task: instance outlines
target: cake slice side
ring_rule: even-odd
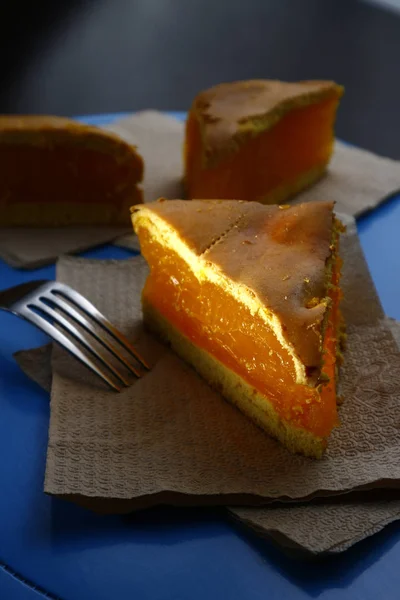
[[[144,318],[154,328],[215,387],[226,397],[291,449],[308,455],[319,456],[337,419],[334,381],[328,394],[323,394],[327,374],[322,372],[324,332],[331,310],[330,297],[324,296],[307,311],[307,320],[301,310],[305,292],[308,299],[319,285],[320,293],[328,289],[325,259],[319,264],[323,256],[329,257],[333,232],[331,203],[309,204],[305,214],[297,206],[287,213],[276,207],[266,207],[253,203],[231,202],[231,209],[236,207],[238,219],[226,218],[231,211],[219,208],[226,203],[172,201],[139,207],[134,210],[133,221],[141,243],[142,251],[152,270],[143,291]],[[310,277],[307,288],[294,282],[288,283],[287,271],[278,280],[277,273],[283,274],[278,264],[267,274],[269,285],[261,285],[266,272],[254,270],[254,264],[275,261],[282,248],[276,248],[277,243],[291,253],[293,264],[304,243],[304,237],[310,243],[302,250],[308,259],[299,262],[308,265]],[[212,219],[214,231],[201,235],[193,225],[204,209]],[[288,317],[302,326],[302,335],[294,335],[288,328]],[[280,306],[290,288],[292,309],[280,311]],[[306,223],[311,220],[318,222],[322,238],[316,244],[315,228]],[[301,356],[305,348],[312,348],[309,365]],[[245,246],[260,246],[257,252],[244,253]],[[222,214],[220,235],[216,236],[215,224]],[[252,234],[255,244],[243,243],[243,234],[247,238]],[[307,344],[301,339],[308,330],[313,332]],[[284,212],[287,228],[282,234],[281,223]],[[268,290],[277,288],[275,297],[268,298]],[[191,205],[180,213],[179,207],[184,204]],[[195,238],[182,237],[191,230]],[[296,268],[294,264],[289,267],[294,275]],[[231,262],[223,265],[228,256]],[[244,283],[246,270],[249,279]],[[323,250],[327,240],[328,251]]]

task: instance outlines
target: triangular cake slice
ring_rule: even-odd
[[[332,428],[337,424],[336,390],[338,345],[341,323],[339,308],[340,259],[338,255],[338,240],[341,226],[334,216],[332,202],[302,204],[292,207],[264,206],[256,202],[205,200],[190,201],[161,201],[134,207],[132,213],[134,228],[139,237],[142,252],[151,269],[142,295],[144,319],[148,326],[165,340],[215,388],[243,412],[292,451],[315,457],[321,456]]]
[[[194,99],[186,124],[185,149],[185,183],[188,198],[214,198],[227,199],[234,198],[271,204],[283,202],[317,180],[324,174],[333,149],[335,116],[344,89],[331,81],[313,81],[285,82],[273,80],[249,80],[221,84],[202,92]]]

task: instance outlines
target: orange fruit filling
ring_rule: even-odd
[[[96,203],[105,198],[111,198],[118,202],[122,190],[134,186],[138,180],[139,171],[130,164],[114,160],[111,156],[89,148],[75,146],[44,148],[39,146],[15,144],[6,145],[2,144],[0,148],[0,198],[8,202],[18,199],[24,202],[88,202]]]
[[[151,270],[143,291],[143,301],[150,304],[192,342],[209,353],[241,377],[249,384],[267,397],[278,414],[295,427],[303,428],[320,437],[326,437],[337,422],[335,367],[336,355],[336,332],[339,316],[338,307],[339,295],[336,287],[340,274],[340,265],[337,259],[334,264],[330,292],[333,307],[328,320],[324,344],[324,372],[330,379],[328,384],[315,387],[297,383],[293,361],[289,353],[280,343],[264,320],[258,315],[252,315],[248,308],[211,281],[199,282],[183,259],[174,251],[163,246],[143,228],[139,227],[138,232],[142,252]]]
[[[192,199],[241,199],[271,203],[280,202],[309,185],[322,174],[332,152],[334,139],[333,132],[336,111],[339,101],[339,93],[333,93],[318,103],[292,109],[273,126],[263,132],[253,132],[240,140],[239,147],[234,149],[215,164],[207,165],[207,151],[202,132],[202,118],[194,109],[190,111],[186,127],[185,160],[186,167],[185,178],[187,196]]]

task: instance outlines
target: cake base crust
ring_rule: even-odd
[[[244,414],[270,435],[281,442],[291,453],[299,453],[312,458],[321,458],[326,447],[326,439],[318,437],[303,429],[293,427],[279,417],[268,398],[261,394],[236,374],[211,355],[194,344],[168,321],[160,313],[144,296],[142,300],[144,321],[148,328],[168,343],[181,358],[191,365],[196,367],[196,371],[201,374],[203,378],[227,400],[233,404]]]
[[[323,164],[315,167],[300,176],[293,181],[283,184],[280,186],[275,188],[265,196],[256,199],[258,203],[265,204],[280,204],[289,200],[296,196],[299,193],[310,187],[326,175],[327,167],[327,161]]]

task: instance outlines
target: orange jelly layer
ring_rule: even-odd
[[[162,315],[197,346],[205,350],[268,398],[279,415],[294,426],[303,428],[321,437],[327,436],[337,421],[335,384],[333,371],[332,385],[320,389],[296,383],[294,366],[291,357],[278,341],[266,323],[257,315],[252,315],[248,309],[216,285],[208,281],[199,283],[184,261],[173,251],[162,246],[144,229],[139,229],[139,235],[142,252],[150,266],[151,272],[143,291],[144,300],[148,302]]]
[[[202,138],[200,120],[192,110],[187,121],[185,151],[187,196],[192,199],[206,199],[210,198],[229,199],[261,200],[276,188],[286,185],[293,185],[299,177],[314,168],[323,167],[328,161],[332,152],[334,119],[339,100],[336,94],[316,104],[294,109],[286,115],[273,127],[257,135],[247,137],[237,150],[220,159],[216,165],[208,167],[204,164],[205,150]]]
[[[42,148],[37,146],[13,144],[8,145],[2,144],[0,148],[0,201],[47,202],[90,202],[99,203],[110,197],[110,201],[116,201],[125,185],[135,185],[139,171],[130,164],[120,164],[110,155],[79,146],[67,147]]]

